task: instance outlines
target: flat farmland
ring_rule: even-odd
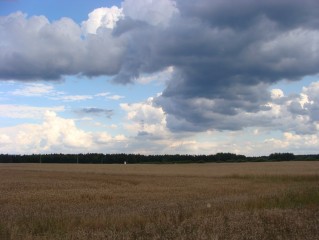
[[[152,164],[116,165],[54,164],[0,164],[0,239],[268,239],[319,239],[319,162],[276,162],[274,163],[227,163],[195,164]]]

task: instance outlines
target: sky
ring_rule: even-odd
[[[319,26],[319,2],[315,0],[270,0],[266,1],[250,0],[227,1],[223,0],[125,0],[121,1],[93,0],[62,1],[58,0],[0,0],[0,153],[18,154],[57,153],[92,153],[189,154],[214,154],[220,152],[228,152],[253,156],[267,155],[276,152],[290,152],[296,154],[318,154],[319,144]]]

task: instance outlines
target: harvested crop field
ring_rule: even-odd
[[[319,162],[277,162],[275,163],[250,163],[149,165],[145,164],[125,165],[9,164],[0,164],[0,239],[268,239],[319,239]]]

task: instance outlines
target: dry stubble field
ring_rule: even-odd
[[[319,239],[319,162],[278,162],[276,163],[238,163],[216,164],[128,165],[84,165],[50,164],[0,164],[0,239],[205,239]]]

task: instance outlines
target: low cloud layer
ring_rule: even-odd
[[[94,133],[85,131],[77,127],[75,121],[72,119],[67,119],[60,117],[53,111],[46,111],[43,115],[43,121],[39,124],[25,124],[14,126],[15,127],[0,128],[0,151],[5,152],[25,154],[28,153],[46,153],[57,152],[72,153],[96,151],[105,151],[106,146],[109,152],[114,152],[113,147],[116,149],[125,144],[125,137],[121,135],[112,136],[105,132]]]
[[[239,131],[245,128],[262,129],[263,132],[277,130],[284,133],[287,132],[299,135],[307,135],[316,134],[319,129],[318,115],[319,97],[319,82],[313,82],[308,86],[303,88],[300,93],[287,95],[280,89],[272,89],[270,92],[270,98],[262,107],[260,111],[256,112],[247,112],[243,111],[236,114],[225,114],[224,112],[210,111],[211,108],[215,106],[213,100],[209,101],[205,99],[198,98],[186,103],[189,108],[188,115],[183,118],[178,118],[168,114],[163,111],[163,107],[159,106],[156,102],[159,98],[150,98],[145,103],[127,104],[121,104],[122,109],[128,112],[128,119],[135,122],[136,126],[131,129],[138,129],[153,133],[150,131],[136,127],[139,126],[150,126],[155,125],[152,129],[162,129],[161,133],[170,132],[163,128],[165,127],[174,132],[183,132],[178,128],[185,127],[190,127],[189,131],[203,131],[209,128],[213,130],[220,130]],[[187,121],[187,117],[196,119],[202,124],[194,125],[186,125],[192,120]],[[175,115],[178,115],[184,108],[174,110]],[[180,105],[185,104],[185,100],[183,103],[176,103]],[[191,116],[192,112],[196,116]]]
[[[304,88],[297,94],[287,94],[281,89],[272,89],[270,93],[270,99],[264,106],[265,110],[257,112],[242,112],[236,115],[220,116],[220,120],[238,128],[225,131],[211,130],[198,134],[181,131],[172,132],[171,130],[181,125],[180,119],[169,119],[172,115],[167,115],[162,108],[155,103],[156,98],[150,98],[145,101],[136,103],[120,103],[121,108],[125,113],[125,119],[118,126],[106,125],[96,131],[91,131],[80,127],[86,116],[105,116],[110,112],[106,109],[97,107],[78,109],[84,116],[80,119],[75,119],[62,117],[60,113],[66,111],[64,106],[47,108],[18,105],[0,105],[0,115],[5,118],[36,119],[37,122],[6,127],[0,127],[0,151],[4,153],[39,153],[62,152],[67,153],[90,152],[94,151],[111,153],[116,152],[154,154],[178,153],[183,154],[210,154],[222,151],[251,155],[267,155],[273,152],[291,152],[303,154],[317,153],[319,141],[318,107],[319,103],[319,82],[314,82]],[[100,125],[97,119],[89,118],[90,124]],[[210,104],[199,101],[200,106]],[[245,125],[245,129],[239,127]]]
[[[17,80],[58,79],[66,75],[79,75],[94,76],[105,75],[114,76],[114,82],[125,84],[138,81],[141,75],[155,73],[173,66],[174,72],[166,82],[166,87],[161,95],[153,102],[166,113],[166,123],[169,129],[176,132],[192,132],[212,130],[237,130],[254,125],[276,125],[270,117],[274,110],[273,96],[267,89],[273,84],[282,80],[297,81],[306,76],[319,74],[319,11],[319,2],[315,0],[297,1],[286,0],[274,1],[239,0],[231,3],[223,0],[200,0],[195,2],[187,0],[165,0],[157,1],[127,0],[122,3],[122,8],[102,9],[91,13],[88,20],[80,25],[67,17],[51,23],[43,16],[27,16],[21,13],[16,13],[0,18],[0,78],[4,80],[13,79]],[[317,87],[312,85],[311,90],[303,90],[311,100],[302,106],[300,102],[280,98],[275,101],[284,101],[285,111],[296,115],[296,121],[308,122],[305,127],[297,128],[296,132],[308,132],[315,131],[318,120],[318,109],[317,104],[318,98],[311,93]]]

